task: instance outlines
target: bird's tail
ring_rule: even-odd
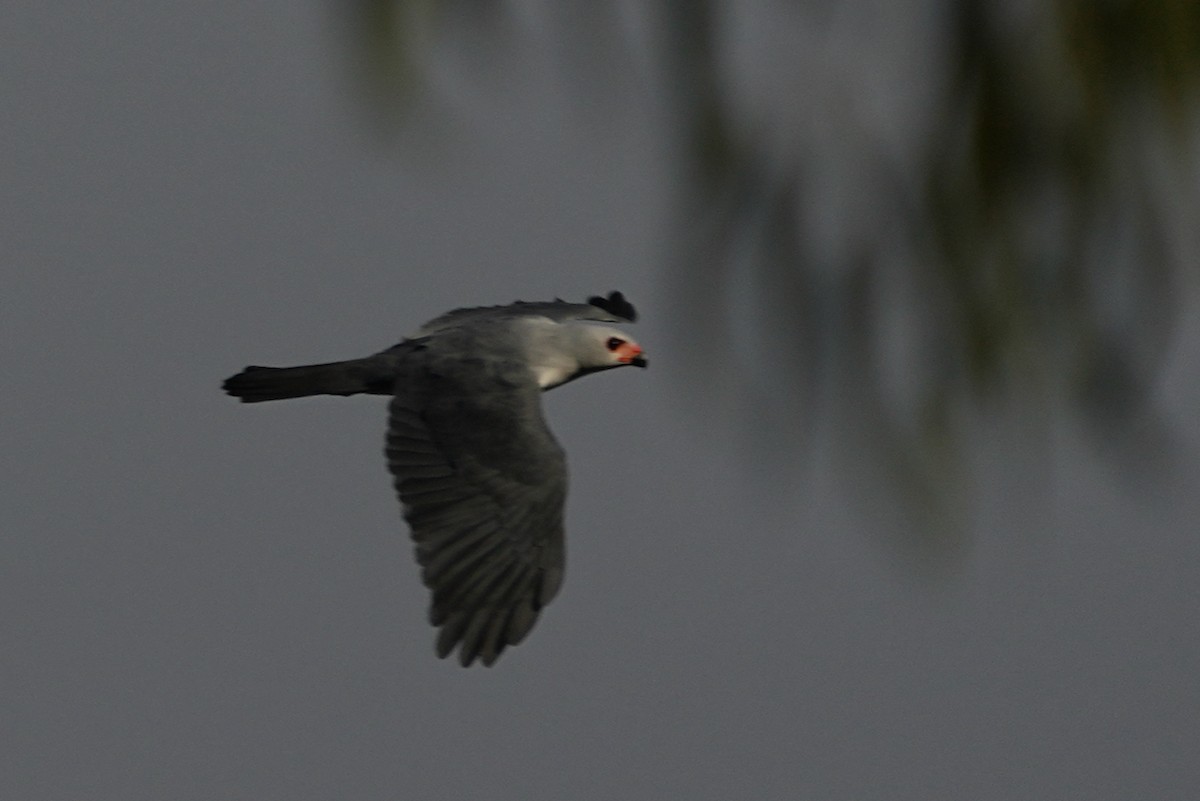
[[[296,398],[317,395],[390,394],[391,386],[372,358],[284,368],[248,366],[241,372],[225,380],[222,387],[227,393],[247,403]]]

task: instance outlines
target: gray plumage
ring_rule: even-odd
[[[423,581],[431,591],[430,623],[440,628],[435,651],[443,658],[458,648],[460,663],[492,665],[506,647],[521,642],[561,586],[564,567],[563,513],[567,488],[566,456],[546,425],[539,393],[586,374],[626,365],[646,366],[643,350],[620,330],[596,323],[632,322],[637,314],[618,291],[580,305],[559,301],[455,310],[434,319],[397,345],[362,359],[289,368],[249,367],[224,382],[223,389],[246,403],[323,394],[391,394],[386,451],[387,461],[410,528]]]

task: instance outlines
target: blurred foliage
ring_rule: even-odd
[[[402,4],[390,0],[351,0],[337,4],[334,9],[346,17],[349,23],[351,61],[354,67],[356,84],[362,91],[375,125],[383,131],[392,131],[399,122],[406,103],[422,84],[422,67],[419,56],[426,45],[423,34],[426,22],[435,10],[436,0],[409,0]]]
[[[937,73],[928,76],[934,102],[904,110],[927,132],[916,143],[894,144],[864,116],[816,142],[794,112],[786,79],[774,91],[775,114],[748,115],[729,52],[736,16],[779,13],[781,25],[805,29],[794,47],[843,36],[853,66],[875,55],[871,27],[845,26],[844,15],[869,15],[881,7],[870,3],[798,2],[755,9],[727,0],[664,0],[643,18],[670,104],[679,182],[676,290],[681,317],[707,319],[716,329],[691,367],[699,374],[729,376],[725,408],[767,432],[763,439],[795,446],[821,417],[837,416],[926,516],[940,517],[962,487],[971,416],[999,401],[1015,399],[1035,429],[1056,412],[1080,415],[1102,439],[1142,450],[1135,470],[1163,443],[1148,396],[1169,340],[1177,291],[1194,269],[1195,221],[1171,209],[1197,208],[1198,176],[1190,144],[1196,140],[1200,47],[1200,4],[1190,0],[1049,0],[1044,4],[1012,4],[1006,0],[910,1],[903,8],[936,23]],[[424,57],[410,28],[417,24],[450,30],[525,4],[443,0],[360,0],[350,4],[369,84],[395,88],[419,74]],[[824,203],[807,193],[813,175],[838,158],[851,165],[844,178],[872,202],[864,208]],[[834,70],[798,76],[807,82],[844,81],[821,96],[853,107],[857,88],[832,47]],[[832,252],[815,244],[811,226],[825,215],[846,241]],[[721,364],[713,361],[712,344],[745,342],[747,315],[758,328],[739,352],[731,343]],[[578,38],[580,29],[540,32]]]
[[[1027,54],[998,38],[986,17],[988,3],[960,2],[954,27],[957,71],[950,95],[967,127],[968,146],[964,157],[948,146],[945,157],[932,164],[927,191],[940,252],[937,264],[960,309],[959,322],[971,379],[977,385],[1004,380],[1002,351],[1066,331],[1045,330],[1065,326],[1100,349],[1121,348],[1120,342],[1099,342],[1100,331],[1084,331],[1087,326],[1102,327],[1097,310],[1085,308],[1098,299],[1086,290],[1092,265],[1080,251],[1097,220],[1097,204],[1131,186],[1112,162],[1128,115],[1156,111],[1164,124],[1182,125],[1193,107],[1200,68],[1200,4],[1168,0],[1105,2],[1062,0],[1054,4],[1054,35],[1044,47],[1056,57],[1031,70]],[[1070,198],[1061,236],[1066,257],[1049,266],[1035,249],[1021,247],[1023,218],[1019,209],[1040,187],[1061,187]],[[1143,227],[1144,266],[1149,278],[1138,291],[1156,294],[1146,311],[1151,319],[1132,321],[1154,327],[1170,289],[1167,259],[1156,245],[1171,237],[1149,216],[1137,222]],[[1130,360],[1123,353],[1100,359],[1111,367]],[[1091,367],[1081,360],[1076,366],[1085,372]]]

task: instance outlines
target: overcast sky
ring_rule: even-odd
[[[9,4],[0,31],[0,207],[3,503],[0,507],[0,797],[12,799],[647,799],[1188,799],[1200,789],[1200,649],[1196,635],[1200,558],[1195,355],[1200,334],[1193,286],[1158,397],[1179,440],[1179,469],[1139,486],[1066,426],[1048,444],[1006,417],[988,422],[973,454],[978,483],[967,552],[932,581],[896,553],[889,496],[853,486],[821,431],[811,441],[814,468],[781,479],[740,440],[744,426],[701,398],[704,384],[677,367],[677,343],[705,330],[671,302],[662,271],[670,199],[663,118],[634,58],[615,64],[597,106],[581,107],[536,53],[502,59],[474,84],[451,71],[434,77],[441,97],[412,107],[433,120],[388,148],[372,133],[346,64],[348,37],[322,3]],[[591,376],[546,396],[549,419],[571,460],[567,584],[529,638],[488,670],[435,659],[422,589],[382,456],[385,400],[326,398],[246,407],[220,394],[220,381],[246,364],[287,364],[355,357],[386,347],[430,317],[455,306],[587,295],[620,288],[643,313],[634,334],[649,350],[652,369]]]

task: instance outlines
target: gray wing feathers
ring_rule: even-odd
[[[613,291],[606,297],[592,296],[587,303],[572,303],[560,300],[549,302],[530,302],[518,301],[510,305],[456,309],[446,313],[424,324],[417,334],[424,335],[481,319],[526,316],[541,316],[560,322],[576,320],[616,323],[635,322],[637,314],[634,308],[621,293]]]
[[[516,380],[499,368],[501,374],[481,375],[476,365],[462,371],[425,352],[398,381],[390,410],[386,457],[412,533],[423,581],[433,594],[429,621],[440,628],[436,653],[444,657],[458,647],[460,663],[467,666],[477,659],[490,666],[508,645],[517,644],[533,627],[542,608],[561,586],[564,561],[562,517],[566,491],[565,458],[541,418],[539,393],[531,378]]]

